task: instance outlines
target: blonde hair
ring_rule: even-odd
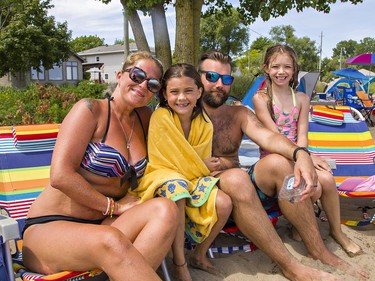
[[[150,60],[154,61],[155,65],[159,68],[160,74],[160,78],[161,80],[164,71],[163,68],[163,66],[159,60],[153,56],[150,52],[144,51],[138,51],[128,55],[124,63],[122,68],[122,72],[123,72],[130,67],[134,65],[135,65],[136,62],[140,60]]]

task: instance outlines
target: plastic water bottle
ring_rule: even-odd
[[[301,193],[305,190],[306,186],[304,179],[301,176],[300,185],[294,188],[293,186],[295,181],[295,178],[293,174],[292,174],[285,177],[283,183],[282,187],[279,193],[278,197],[283,200],[287,200],[291,203],[299,202],[301,199]]]

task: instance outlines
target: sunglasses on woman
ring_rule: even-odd
[[[133,68],[125,69],[124,72],[129,72],[129,78],[134,82],[138,84],[140,84],[147,80],[147,89],[153,93],[156,94],[160,91],[161,87],[161,83],[157,79],[153,78],[147,78],[147,76],[145,72],[141,69],[137,67],[131,67]]]
[[[210,82],[217,82],[219,79],[220,78],[222,79],[222,83],[225,85],[230,85],[233,83],[234,77],[230,75],[222,75],[216,72],[210,71],[206,71],[200,70],[200,73],[205,73],[206,75],[206,80],[208,80]]]

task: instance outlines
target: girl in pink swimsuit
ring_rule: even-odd
[[[283,134],[299,146],[308,148],[308,115],[310,107],[310,101],[308,96],[302,92],[294,91],[298,84],[298,78],[299,66],[297,62],[297,57],[293,49],[287,46],[281,45],[276,45],[269,48],[266,53],[263,67],[267,78],[267,88],[259,91],[254,95],[253,99],[254,109],[259,120],[268,128],[272,130]],[[350,257],[361,253],[361,248],[347,237],[341,230],[339,198],[336,187],[335,181],[328,163],[318,156],[311,156],[318,175],[319,182],[315,194],[311,197],[312,203],[320,199],[322,206],[327,216],[330,228],[330,234],[341,246]],[[261,151],[261,157],[264,157],[267,153]]]

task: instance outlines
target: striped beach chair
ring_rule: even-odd
[[[44,124],[42,125],[27,125],[8,127],[0,127],[0,207],[9,217],[17,222],[18,231],[12,230],[12,238],[18,240],[14,247],[8,247],[12,254],[13,272],[9,265],[7,269],[9,280],[14,280],[15,277],[19,277],[23,280],[65,280],[69,281],[82,280],[93,278],[90,280],[106,280],[105,274],[98,270],[94,270],[83,272],[66,271],[51,275],[43,275],[29,271],[22,264],[22,242],[19,235],[22,231],[27,213],[31,205],[47,184],[49,179],[50,166],[52,154],[58,133],[59,128],[59,124]],[[9,232],[9,229],[5,228],[1,234]],[[3,251],[4,256],[9,254]],[[9,264],[9,257],[6,259]]]
[[[362,115],[354,109],[348,106],[337,106],[336,109],[344,113],[344,123],[340,126],[332,126],[309,120],[308,139],[308,148],[311,153],[333,160],[335,163],[335,169],[333,169],[333,174],[338,188],[345,179],[352,178],[366,178],[375,175],[375,144],[368,127],[364,118],[355,119],[353,115],[357,117]],[[375,192],[371,191],[366,192],[364,191],[359,192],[353,191],[339,191],[340,196],[347,197],[362,197],[375,198]],[[346,224],[350,225],[354,223],[347,222]],[[370,219],[370,223],[374,223]]]

